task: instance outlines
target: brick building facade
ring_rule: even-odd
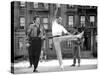
[[[43,27],[46,34],[46,38],[43,49],[44,49],[46,54],[48,58],[52,57],[56,57],[56,56],[53,44],[52,43],[52,39],[48,38],[53,35],[51,35],[52,19],[53,15],[54,17],[54,13],[56,6],[56,4],[45,3],[23,2],[16,1],[11,3],[11,25],[13,29],[12,30],[14,37],[14,45],[13,43],[14,48],[12,49],[14,53],[14,57],[23,55],[26,56],[28,55],[27,49],[25,45],[25,42],[26,32],[29,25],[32,21],[34,16],[37,15],[40,17],[40,22],[42,27]],[[85,26],[86,30],[85,31],[84,37],[85,35],[85,40],[84,49],[81,51],[82,57],[91,57],[96,56],[97,52],[97,39],[96,41],[97,33],[97,7],[95,6],[86,6],[74,5],[60,4],[60,7],[58,11],[57,16],[61,16],[63,20],[62,23],[67,30],[72,31],[73,29],[73,27],[77,27],[80,31],[82,26]],[[61,44],[62,51],[63,55],[63,57],[71,57],[72,55],[72,45],[71,41],[63,41]]]

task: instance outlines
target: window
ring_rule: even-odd
[[[74,5],[67,5],[67,8],[70,9],[74,9]]]
[[[36,2],[34,2],[34,8],[38,8],[38,3]]]
[[[95,17],[94,16],[90,16],[90,22],[95,22]]]
[[[24,9],[20,9],[19,12],[20,15],[25,15],[25,10]]]
[[[73,16],[68,16],[68,23],[69,27],[73,27]]]
[[[52,48],[52,43],[53,45],[52,39],[49,39],[49,48]]]
[[[43,23],[48,23],[48,18],[43,18]]]
[[[45,9],[48,9],[48,5],[49,4],[45,3],[44,4]]]
[[[81,16],[80,18],[80,22],[81,26],[85,26],[85,16]]]
[[[95,16],[90,16],[90,22],[93,27],[95,20]]]
[[[25,2],[23,1],[21,1],[20,4],[21,7],[25,7]]]
[[[48,18],[43,18],[43,24],[45,29],[48,29]]]
[[[38,4],[40,9],[43,9],[48,8],[48,4],[44,3],[40,3]]]
[[[72,46],[72,42],[70,41],[66,42],[68,43],[68,47],[71,48]]]
[[[24,29],[25,25],[25,18],[21,17],[20,20],[20,28],[23,29]]]

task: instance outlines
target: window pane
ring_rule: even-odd
[[[25,2],[23,1],[21,1],[20,4],[21,7],[25,7]]]
[[[68,21],[69,26],[73,26],[73,16],[69,16],[68,18],[69,22]]]
[[[69,25],[73,25],[73,22],[69,22]]]
[[[45,2],[44,6],[47,10],[48,8],[48,4],[46,3]]]
[[[73,16],[69,16],[69,21],[73,21]]]
[[[90,22],[94,22],[95,21],[95,17],[94,16],[90,16]]]
[[[34,2],[34,8],[38,8],[38,3],[36,2]]]
[[[21,9],[19,11],[20,15],[25,15],[25,10]]]
[[[44,8],[44,3],[40,3],[38,4],[39,6],[37,7],[41,8]]]
[[[20,18],[20,28],[23,29],[24,29],[25,25],[25,18]]]
[[[85,16],[81,16],[80,18],[80,22],[81,26],[85,26]]]
[[[20,18],[20,23],[25,23],[25,18]]]
[[[43,23],[48,23],[48,18],[43,18]]]
[[[85,16],[81,16],[81,21],[85,22]]]

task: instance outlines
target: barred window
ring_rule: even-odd
[[[38,8],[38,3],[36,2],[34,2],[34,8]]]
[[[45,29],[48,29],[48,19],[49,18],[45,17],[43,18],[43,22],[42,22],[44,26]]]
[[[85,26],[85,16],[81,16],[80,18],[80,22],[81,26]]]
[[[73,27],[73,16],[68,16],[68,25],[71,27]]]
[[[95,18],[95,16],[90,16],[90,22],[91,24],[89,25],[94,26]]]
[[[21,1],[20,4],[21,7],[25,7],[25,2],[23,1]]]
[[[50,8],[48,7],[48,3],[44,3],[45,10],[46,9]]]
[[[20,29],[24,29],[25,27],[25,19],[26,18],[22,17],[20,19]]]
[[[95,16],[90,16],[90,22],[95,22]]]

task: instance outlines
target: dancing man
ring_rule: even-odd
[[[61,42],[59,37],[62,36],[62,33],[66,34],[70,34],[69,35],[71,34],[62,26],[64,25],[61,25],[62,19],[61,17],[57,18],[56,19],[56,15],[58,10],[58,4],[54,15],[54,16],[52,20],[52,31],[53,41],[55,48],[57,57],[59,61],[59,65],[62,70],[63,68],[62,56],[60,44]]]
[[[61,23],[62,22],[62,18],[60,17],[56,18],[57,10],[58,12],[59,5],[57,5],[57,7],[55,11],[54,16],[52,20],[52,31],[53,41],[55,48],[57,57],[59,61],[59,65],[62,70],[64,69],[63,62],[62,63],[62,59],[61,46],[60,45],[61,41],[66,40],[76,40],[77,38],[81,38],[84,32],[81,33],[77,35],[73,35],[66,30]],[[65,35],[66,33],[66,36],[62,36],[64,32]]]
[[[34,69],[33,72],[37,72],[37,70],[35,69],[37,69],[40,56],[41,50],[41,46],[42,42],[41,38],[43,37],[42,32],[40,28],[39,17],[37,16],[33,18],[35,19],[34,20],[33,24],[31,24],[29,28],[27,33],[29,42],[30,45],[28,49],[29,53],[29,57],[30,65],[31,68],[33,64],[34,65]]]

